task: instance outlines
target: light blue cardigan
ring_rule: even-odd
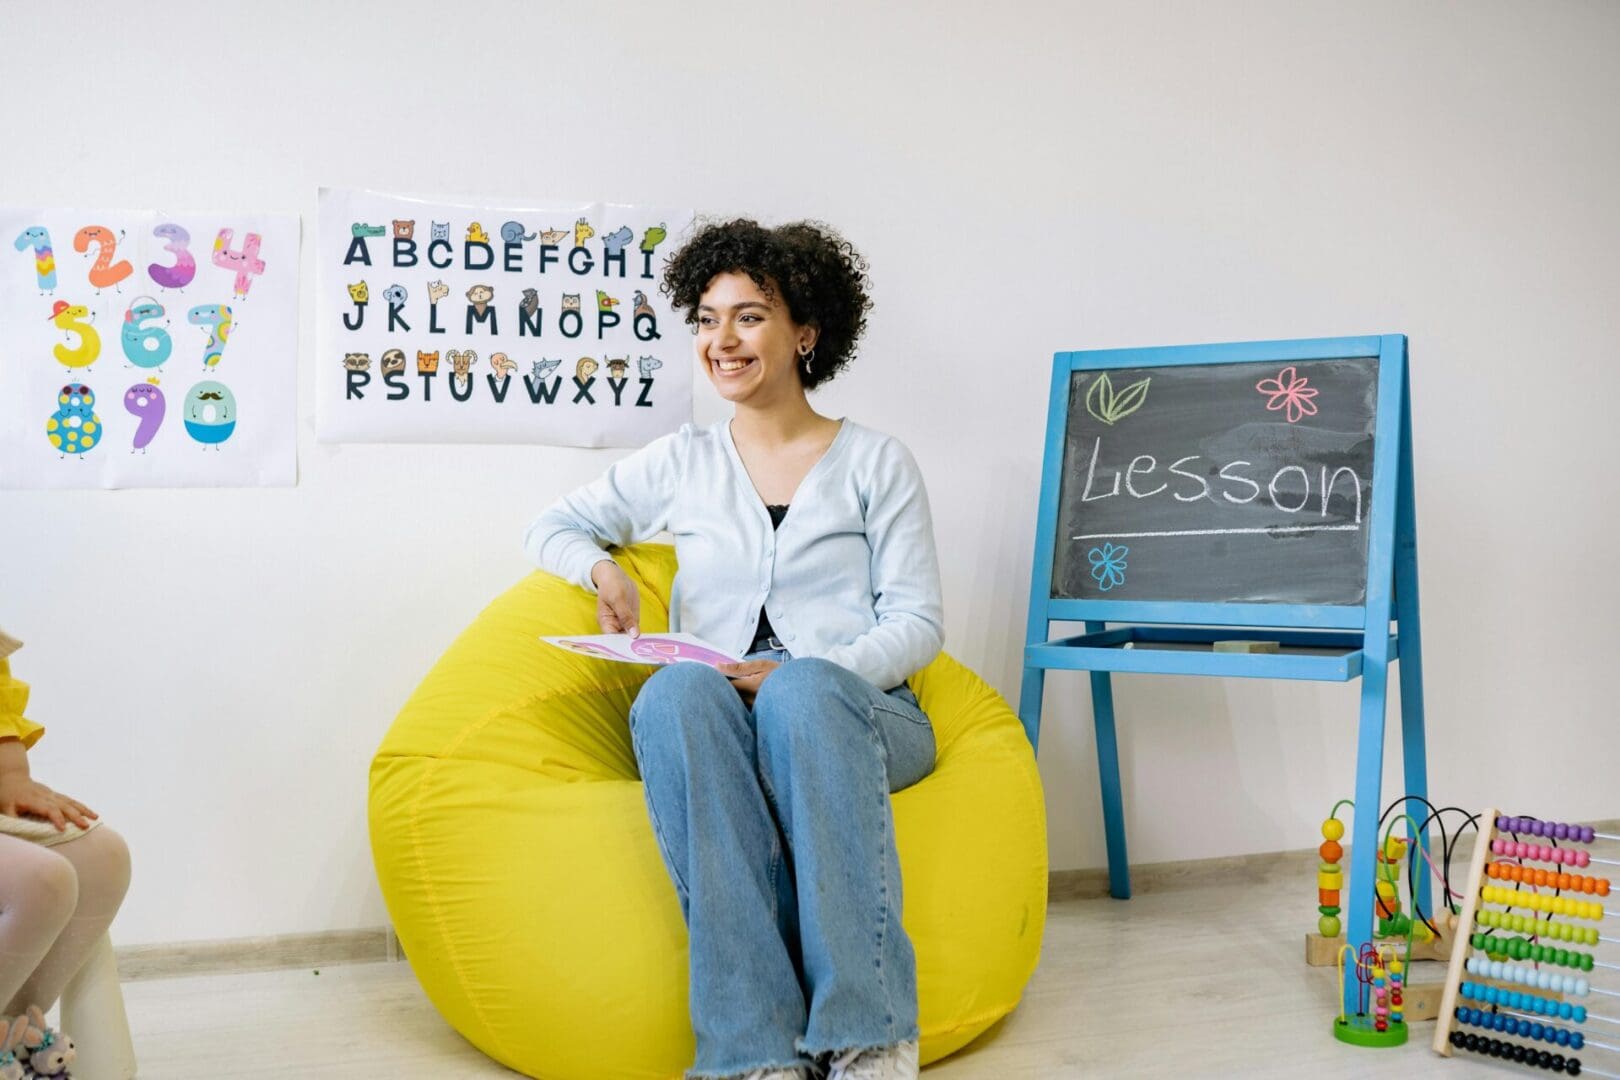
[[[679,568],[672,589],[670,630],[695,634],[740,656],[751,646],[763,604],[773,629],[793,657],[819,657],[837,663],[886,691],[899,685],[938,655],[944,640],[940,578],[927,492],[914,458],[899,440],[844,419],[830,447],[801,482],[780,529],[776,529],[736,450],[727,419],[702,429],[688,423],[613,464],[603,476],[556,501],[531,524],[523,541],[529,557],[542,568],[596,593],[589,574],[607,545],[623,546],[651,538],[666,528],[674,537]]]

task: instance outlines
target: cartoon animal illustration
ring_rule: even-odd
[[[414,235],[414,227],[415,223],[414,219],[408,220],[400,220],[396,219],[392,222],[395,239],[412,239]]]
[[[466,392],[470,392],[470,369],[477,361],[478,357],[476,351],[468,350],[460,352],[451,349],[446,355],[452,367],[452,380],[454,385]]]
[[[644,292],[640,290],[635,290],[633,298],[634,307],[633,318],[648,315],[656,316],[656,312],[651,306]]]
[[[518,365],[502,352],[498,352],[491,355],[489,362],[498,378],[506,378],[516,372]]]
[[[345,354],[343,363],[346,370],[356,372],[369,370],[371,361],[368,353],[362,352],[351,352]]]
[[[542,381],[560,366],[562,361],[558,359],[543,359],[532,362],[531,377],[537,382]]]
[[[101,348],[99,335],[89,321],[90,315],[88,307],[83,305],[70,305],[64,301],[54,301],[50,318],[58,329],[78,336],[80,341],[73,349],[60,342],[53,347],[53,354],[58,362],[71,369],[88,367],[98,358]]]
[[[417,373],[422,374],[432,374],[437,372],[439,364],[440,356],[438,351],[427,352],[418,350],[416,359]]]
[[[82,228],[75,234],[73,246],[77,252],[86,253],[91,244],[97,245],[98,255],[88,274],[90,284],[97,289],[115,286],[133,273],[133,267],[127,260],[120,260],[116,265],[111,262],[118,243],[125,236],[121,230],[116,236],[105,226],[93,225]]]
[[[386,233],[386,227],[379,225],[371,225],[357,222],[352,224],[351,229],[352,236],[357,238],[366,237],[383,237]]]
[[[206,380],[194,385],[186,396],[183,412],[185,429],[194,440],[206,446],[218,447],[231,436],[236,425],[237,408],[233,393],[223,383]]]
[[[542,244],[549,245],[554,245],[559,244],[570,235],[569,230],[552,230],[548,229],[541,232],[540,237]]]
[[[69,454],[82,454],[96,446],[103,434],[101,420],[94,412],[95,395],[91,388],[84,384],[72,383],[59,390],[57,410],[47,419],[46,434],[53,447],[60,451],[64,458]]]
[[[449,222],[430,222],[430,241],[449,241]]]
[[[489,243],[489,238],[481,224],[475,221],[470,224],[467,230],[466,239],[468,243]]]
[[[234,324],[232,308],[221,303],[192,306],[187,315],[187,321],[193,325],[204,326],[209,329],[209,339],[205,345],[203,360],[205,366],[212,368],[218,365]]]
[[[68,1068],[76,1061],[76,1046],[71,1038],[50,1028],[40,1008],[30,1005],[27,1011],[28,1024],[17,1055],[18,1059],[26,1063],[28,1077],[43,1080],[69,1080]]]
[[[655,357],[651,356],[642,356],[638,358],[638,367],[640,374],[643,378],[653,378],[652,372],[663,366],[661,361]]]
[[[449,291],[449,287],[442,281],[428,281],[428,292],[430,303],[435,305],[442,299],[448,296]]]
[[[124,396],[124,408],[138,419],[138,425],[132,441],[132,453],[138,451],[144,452],[163,423],[166,413],[166,400],[158,384],[158,379],[154,376],[143,382],[135,383],[128,388]]]
[[[525,235],[522,224],[516,221],[507,221],[501,226],[500,233],[504,243],[515,243],[534,239],[536,234],[532,231]]]
[[[607,366],[610,379],[622,379],[627,376],[629,355],[621,358],[607,358]]]
[[[568,311],[580,311],[580,294],[562,294],[561,310],[565,312]]]
[[[673,640],[657,635],[650,635],[631,640],[630,652],[652,663],[666,665],[683,661],[704,663],[711,666],[733,662],[731,657],[691,643]]]
[[[486,309],[493,297],[493,288],[485,284],[477,284],[467,290],[466,297],[481,318],[484,314]]]
[[[593,376],[600,366],[596,360],[587,356],[579,359],[576,364],[576,380],[582,383],[588,380]]]
[[[217,267],[235,272],[234,285],[235,298],[245,298],[249,293],[253,278],[264,272],[265,264],[258,256],[262,240],[259,234],[249,232],[244,237],[241,250],[231,250],[230,245],[234,234],[232,229],[223,228],[218,231],[213,247],[212,262]]]
[[[380,359],[380,371],[383,376],[401,373],[406,369],[406,358],[403,350],[396,348],[385,350]]]
[[[140,297],[133,301],[125,314],[120,332],[121,344],[127,359],[138,368],[154,368],[162,365],[172,354],[172,338],[162,326],[144,326],[145,321],[163,318],[166,309],[150,297]]]
[[[174,256],[176,264],[167,267],[154,262],[148,266],[148,275],[161,288],[183,288],[194,279],[196,271],[195,259],[189,250],[190,235],[188,231],[180,225],[172,223],[162,223],[153,228],[154,235],[166,241],[164,248]]]
[[[402,307],[406,304],[408,293],[404,286],[396,283],[384,291],[382,295],[386,303],[393,307]]]
[[[42,294],[56,288],[55,261],[48,230],[40,225],[23,230],[15,239],[14,246],[16,250],[21,251],[32,249],[34,253],[37,282]]]
[[[532,288],[525,288],[522,293],[521,310],[526,314],[532,317],[537,312],[539,305],[537,291]]]
[[[576,247],[583,246],[585,241],[596,234],[594,229],[590,225],[586,218],[582,217],[577,220],[574,230],[574,241]]]
[[[647,253],[653,252],[659,243],[667,237],[667,223],[661,223],[657,226],[648,227],[640,245],[640,251]]]
[[[604,249],[607,254],[614,255],[621,253],[625,245],[633,239],[633,231],[627,226],[621,226],[621,228],[610,234],[606,234],[602,238]]]
[[[603,290],[597,289],[596,294],[599,311],[610,311],[622,301],[612,297]]]
[[[369,292],[367,282],[363,280],[360,282],[348,285],[347,288],[352,301],[358,304],[364,304],[369,302]]]

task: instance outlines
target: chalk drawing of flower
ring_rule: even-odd
[[[1313,400],[1319,392],[1316,388],[1310,388],[1306,377],[1298,376],[1295,367],[1291,365],[1280,371],[1275,378],[1261,380],[1256,385],[1257,390],[1268,396],[1267,410],[1284,409],[1288,423],[1296,423],[1306,415],[1315,415],[1318,411]]]
[[[1088,553],[1088,559],[1092,565],[1091,576],[1098,581],[1100,590],[1105,592],[1125,583],[1126,557],[1130,549],[1126,546],[1117,546],[1110,543],[1106,543],[1098,548],[1092,548]]]

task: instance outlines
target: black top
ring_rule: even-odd
[[[774,633],[765,610],[762,605],[755,642],[768,638]],[[771,517],[774,528],[779,528],[789,509],[788,505],[775,505],[767,504],[767,509]]]

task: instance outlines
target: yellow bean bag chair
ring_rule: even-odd
[[[696,1053],[688,1012],[688,940],[677,897],[655,845],[628,730],[629,706],[652,668],[596,661],[542,644],[539,635],[598,632],[595,596],[557,577],[537,571],[497,598],[451,646],[408,701],[374,757],[369,786],[370,835],[381,890],[408,960],[433,1004],[456,1029],[494,1060],[543,1080],[663,1080],[681,1075]],[[943,654],[909,681],[938,734],[936,770],[892,799],[905,896],[902,918],[917,955],[922,1062],[957,1051],[1014,1008],[1038,961],[1046,910],[1048,866],[1043,796],[1032,750],[1015,713],[987,684]],[[640,589],[644,631],[666,631],[675,557],[669,545],[642,544],[611,551]]]

